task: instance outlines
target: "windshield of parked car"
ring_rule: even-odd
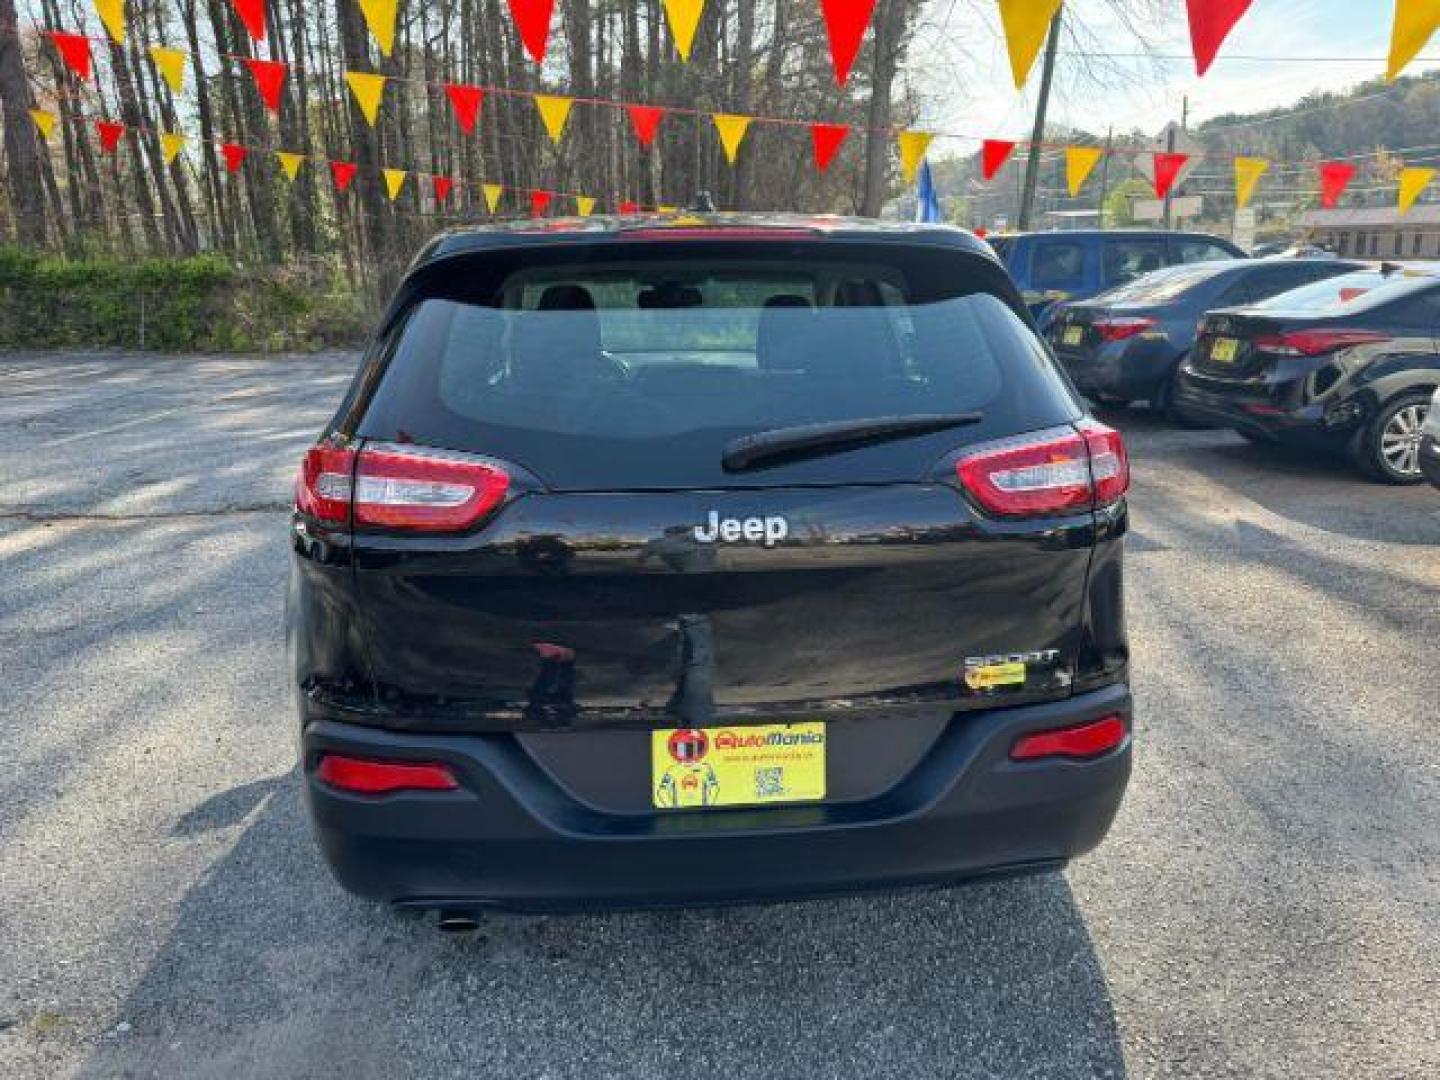
[[[796,425],[979,412],[985,422],[887,448],[862,451],[830,467],[858,480],[913,479],[929,471],[940,444],[1063,423],[1075,408],[1040,341],[998,291],[1003,273],[985,258],[951,253],[945,260],[929,255],[835,261],[813,258],[582,261],[544,265],[522,262],[476,297],[464,295],[470,280],[457,273],[456,295],[426,295],[411,308],[395,336],[394,351],[361,433],[495,455],[525,466],[555,485],[689,486],[717,481],[723,447],[738,437]],[[889,460],[878,472],[854,465],[866,455]]]
[[[1196,285],[1214,278],[1217,274],[1229,269],[1231,264],[1199,263],[1174,267],[1154,272],[1110,290],[1096,299],[1100,302],[1117,303],[1163,303],[1174,299]]]
[[[1361,271],[1329,278],[1279,295],[1254,305],[1263,309],[1291,312],[1348,310],[1380,305],[1437,282],[1435,277],[1402,272]]]

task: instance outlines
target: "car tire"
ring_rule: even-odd
[[[1375,480],[1392,485],[1411,485],[1425,480],[1419,464],[1421,430],[1429,407],[1430,394],[1421,392],[1402,394],[1388,401],[1361,434],[1355,449],[1355,457],[1362,471]]]
[[[1151,403],[1153,409],[1162,414],[1173,426],[1188,430],[1198,430],[1211,429],[1214,425],[1195,418],[1184,412],[1177,406],[1176,395],[1179,373],[1178,363],[1160,385],[1155,398]]]

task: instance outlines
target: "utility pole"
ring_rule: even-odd
[[[1038,177],[1040,153],[1045,131],[1046,119],[1064,9],[1062,5],[1052,20],[1045,54],[1041,86],[1026,168],[1018,226],[1019,231],[1029,231]]]
[[[1167,191],[1164,202],[1164,227],[1167,232],[1173,229],[1173,184],[1171,190]],[[1172,123],[1167,132],[1167,153],[1174,154],[1176,149],[1176,130]],[[1188,94],[1182,100],[1182,112],[1181,131],[1188,131]]]
[[[1106,201],[1108,196],[1108,169],[1113,147],[1113,125],[1107,129],[1105,153],[1102,159],[1101,171],[1098,225],[1101,230],[1105,228]]]

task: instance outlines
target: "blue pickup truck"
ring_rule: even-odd
[[[993,236],[988,238],[1042,327],[1048,322],[1047,313],[1056,303],[1086,299],[1160,269],[1176,265],[1246,257],[1245,252],[1229,241],[1209,234],[1134,230],[1079,230],[1062,232],[1022,233]]]

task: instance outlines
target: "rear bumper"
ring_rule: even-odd
[[[401,734],[330,722],[312,723],[302,735],[306,797],[324,856],[342,885],[361,896],[395,903],[440,907],[493,906],[527,911],[729,903],[805,897],[924,885],[1052,867],[1094,848],[1117,813],[1130,771],[1130,741],[1100,759],[1011,762],[1008,750],[1019,735],[1118,714],[1131,721],[1128,689],[1116,685],[1062,702],[957,715],[908,777],[879,797],[856,803],[648,814],[599,812],[565,792],[511,737]],[[462,790],[363,797],[334,790],[316,779],[313,770],[325,750],[385,760],[443,760],[461,778]]]
[[[1189,374],[1182,368],[1175,400],[1178,409],[1191,417],[1274,441],[1286,441],[1317,445],[1340,445],[1353,437],[1356,425],[1352,422],[1339,425],[1327,424],[1323,407],[1315,404],[1296,404],[1292,399],[1298,397],[1299,389],[1289,384],[1240,384],[1218,391],[1209,387],[1209,380]]]
[[[1149,341],[1110,343],[1097,349],[1081,351],[1058,351],[1059,358],[1077,388],[1083,393],[1095,393],[1132,400],[1153,400],[1179,360],[1179,353],[1167,342]]]

